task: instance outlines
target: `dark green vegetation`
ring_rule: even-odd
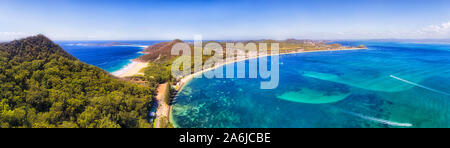
[[[114,77],[101,69],[81,62],[67,53],[57,45],[42,35],[32,37],[1,44],[0,45],[0,127],[4,128],[15,127],[33,127],[37,128],[50,127],[79,127],[83,128],[94,127],[104,128],[115,127],[131,128],[136,127],[152,127],[147,121],[147,116],[154,88],[124,81]]]
[[[151,61],[145,69],[144,68],[144,73],[147,81],[153,86],[155,84],[160,84],[168,81],[171,80],[171,61],[169,60],[157,60],[159,61],[152,62]]]

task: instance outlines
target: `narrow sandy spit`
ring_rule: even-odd
[[[164,117],[168,120],[169,120],[170,106],[164,101],[166,97],[170,97],[165,94],[168,90],[167,89],[168,82],[161,84],[160,83],[157,89],[157,95],[155,98],[157,102],[158,106],[155,119],[156,121],[154,127],[157,128],[162,128],[159,121],[165,119],[162,117]]]

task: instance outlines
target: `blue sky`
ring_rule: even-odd
[[[202,35],[204,39],[284,39],[288,38],[309,39],[365,39],[388,38],[450,38],[450,1],[446,0],[310,0],[207,0],[200,1],[146,0],[0,0],[0,40],[9,40],[39,33],[46,35],[55,40],[168,40],[176,38],[192,40],[194,35]]]

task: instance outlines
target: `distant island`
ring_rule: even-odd
[[[115,46],[132,46],[133,44],[118,42],[103,42],[99,43],[80,43],[72,44],[74,43],[68,44],[66,45],[72,46],[70,45],[74,46],[72,45],[83,46],[102,46],[106,47]]]

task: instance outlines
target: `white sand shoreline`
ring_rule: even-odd
[[[130,64],[127,65],[121,69],[111,73],[113,75],[119,77],[128,77],[136,75],[145,75],[141,72],[140,72],[143,68],[147,67],[148,63],[149,62],[140,62],[136,61],[137,57],[136,59],[132,59]],[[143,49],[145,49],[137,53],[145,54],[144,51],[149,46],[141,45],[117,45],[120,46],[128,46],[139,47]]]
[[[143,68],[147,67],[148,63],[146,62],[140,62],[132,60],[132,62],[123,68],[119,70],[112,73],[111,74],[118,77],[127,77],[137,75],[142,75],[144,74],[140,72]]]

